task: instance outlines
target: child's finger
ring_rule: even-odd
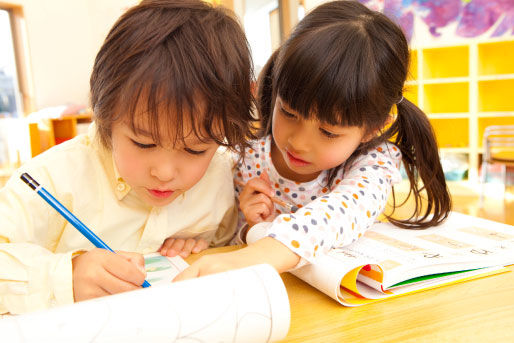
[[[182,258],[185,258],[189,256],[196,242],[194,239],[190,238],[186,240],[184,245],[179,254]]]
[[[209,244],[208,242],[202,239],[198,239],[200,240],[197,240],[195,245],[192,250],[193,253],[198,253],[208,248]]]
[[[240,207],[243,212],[244,212],[246,208],[249,208],[257,204],[262,204],[266,206],[271,213],[274,209],[274,205],[270,198],[265,195],[261,193],[262,194],[257,194],[247,199],[244,199],[240,200]]]
[[[179,252],[183,249],[185,242],[185,240],[183,239],[175,239],[173,243],[168,250],[166,256],[171,257],[173,257],[179,254]]]
[[[260,179],[264,180],[271,188],[271,181],[268,174],[266,170],[265,170],[261,173],[260,178]]]
[[[114,274],[110,270],[106,270],[104,274],[101,275],[100,280],[100,286],[103,290],[109,294],[115,294],[135,290],[141,287],[141,286],[125,280]],[[144,279],[140,282],[143,283]]]
[[[107,278],[105,282],[109,282],[111,286],[105,286],[105,288],[103,283],[99,284],[108,292],[115,291],[119,287],[120,291],[134,289],[140,287],[144,281],[146,274],[143,267],[143,271],[137,264],[135,264],[127,258],[128,253],[120,252],[117,254],[110,254],[105,256],[102,264],[103,268],[121,282],[118,286],[112,285],[113,281]]]
[[[159,251],[163,257],[167,255],[167,251],[170,249],[173,244],[175,240],[174,238],[167,238],[162,245]]]
[[[133,264],[146,276],[146,274],[144,256],[138,253],[122,251],[116,251],[116,253],[124,258]]]
[[[270,215],[270,211],[269,209],[265,204],[261,203],[251,205],[243,210],[243,213],[248,222],[258,223],[261,222]]]
[[[243,190],[240,196],[246,195],[250,195],[256,193],[262,193],[266,195],[271,197],[274,196],[274,191],[271,186],[268,182],[262,179],[258,178],[254,178],[250,180],[249,180]]]

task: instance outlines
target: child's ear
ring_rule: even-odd
[[[369,133],[364,135],[361,141],[361,143],[366,143],[378,136],[388,129],[390,125],[394,122],[396,118],[395,115],[391,114],[387,119],[383,127],[376,129]]]
[[[364,135],[361,140],[361,143],[366,143],[370,141],[376,137],[380,134],[382,130],[380,129],[376,129],[371,132]]]

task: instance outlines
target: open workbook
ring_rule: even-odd
[[[179,257],[169,259],[156,254],[145,256],[147,279],[153,286],[147,288],[77,303],[44,311],[16,316],[7,316],[0,320],[0,341],[5,342],[200,342],[273,342],[284,338],[288,332],[290,320],[290,311],[288,297],[283,283],[277,272],[270,265],[261,265],[174,283],[169,282],[188,265]]]
[[[356,306],[395,296],[428,289],[502,272],[509,270],[503,267],[514,263],[514,226],[507,225],[454,212],[442,225],[424,230],[401,229],[388,223],[377,223],[358,240],[345,248],[337,249],[320,258],[316,264],[308,265],[293,271],[295,275],[331,297],[346,306]]]

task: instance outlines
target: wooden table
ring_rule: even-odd
[[[287,289],[291,307],[291,326],[288,336],[282,342],[314,343],[341,342],[514,342],[514,265],[509,272],[387,300],[359,307],[345,307],[289,273],[281,274]],[[224,247],[207,250],[201,254],[186,259],[190,264],[201,255],[234,250],[238,247]]]

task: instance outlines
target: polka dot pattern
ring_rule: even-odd
[[[333,248],[348,245],[360,237],[374,222],[377,216],[381,214],[385,206],[391,186],[401,181],[399,166],[401,162],[401,153],[392,143],[384,143],[358,157],[344,173],[341,169],[336,176],[330,189],[326,187],[327,171],[322,172],[316,179],[309,182],[301,183],[286,179],[280,176],[272,164],[270,155],[271,135],[254,142],[252,149],[247,149],[243,163],[238,164],[234,173],[234,178],[245,183],[265,170],[268,174],[276,196],[282,200],[295,205],[300,209],[292,216],[286,209],[274,204],[278,216],[268,230],[267,235],[280,241],[309,262],[315,261],[317,257]],[[238,228],[243,227],[246,221],[240,210]],[[241,187],[236,185],[236,196],[241,191]]]

